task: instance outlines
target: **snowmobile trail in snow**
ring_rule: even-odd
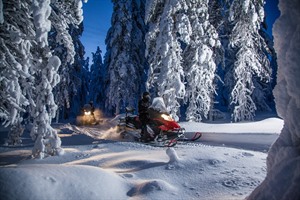
[[[263,152],[267,152],[272,144],[273,144],[278,137],[279,135],[275,134],[257,133],[211,133],[205,132],[204,134],[203,132],[201,139],[196,142],[198,142],[214,146],[225,146],[242,149],[259,151]]]
[[[225,133],[207,132],[203,132],[201,137],[191,143],[200,143],[209,145],[214,146],[224,146],[242,149],[259,151],[263,152],[267,152],[272,144],[278,138],[278,134],[256,133]],[[122,141],[121,137],[118,137],[119,134],[112,128],[97,126],[81,126],[69,125],[67,128],[73,131],[77,134],[83,134],[95,139],[102,139]],[[188,138],[193,136],[196,133],[192,132],[186,132],[185,134]],[[178,140],[179,144],[185,143],[185,142],[189,143],[191,141],[182,141]],[[150,144],[144,144],[147,145],[152,145]],[[138,142],[142,144],[144,143]]]

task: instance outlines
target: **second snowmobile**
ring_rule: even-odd
[[[77,124],[80,125],[96,125],[97,123],[97,121],[94,115],[94,109],[91,104],[85,104],[82,109],[81,111],[81,115],[77,117]]]

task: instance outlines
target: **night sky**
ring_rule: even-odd
[[[267,31],[271,36],[272,32],[272,27],[275,21],[279,16],[280,15],[280,11],[278,9],[278,0],[267,0],[266,3],[265,8],[265,12],[266,20],[268,27]]]
[[[84,57],[90,57],[90,66],[92,63],[92,56],[91,52],[95,52],[98,45],[102,51],[102,57],[106,51],[105,40],[107,32],[111,25],[111,17],[113,9],[113,5],[111,0],[89,0],[88,3],[83,3],[84,27],[84,31],[81,40],[85,48],[86,53]]]
[[[85,47],[86,52],[85,57],[90,57],[90,66],[92,63],[92,57],[91,53],[96,51],[98,45],[102,51],[102,55],[103,57],[106,51],[105,40],[107,32],[111,25],[111,17],[113,9],[113,5],[111,0],[89,0],[88,3],[83,3],[84,21],[84,30],[83,35],[81,39],[82,42]],[[267,30],[270,35],[272,34],[272,26],[275,20],[279,17],[279,13],[277,5],[278,5],[278,0],[267,0],[265,8],[266,21],[268,25],[268,29]]]

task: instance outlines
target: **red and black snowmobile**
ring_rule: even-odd
[[[150,107],[148,111],[150,116],[150,120],[147,126],[147,132],[152,136],[152,140],[148,144],[155,146],[170,147],[176,145],[178,141],[194,141],[200,138],[203,135],[197,131],[192,138],[185,138],[185,129],[180,126],[167,112],[163,112],[156,108]],[[119,118],[119,122],[118,126],[119,130],[124,138],[132,136],[136,141],[141,141],[140,136],[142,126],[138,115],[133,115],[134,109],[126,107],[126,113],[125,117]]]

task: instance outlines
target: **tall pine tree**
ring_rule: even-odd
[[[180,14],[182,10],[183,12],[186,5],[184,1],[168,0],[163,3],[161,2],[154,5],[148,4],[151,8],[146,8],[149,20],[148,22],[150,27],[146,43],[147,45],[147,53],[149,64],[149,75],[147,83],[149,90],[154,92],[158,96],[163,97],[165,103],[167,108],[175,119],[178,120],[179,115],[180,101],[185,97],[184,74],[183,69],[181,64],[182,60],[182,49],[178,34],[180,34],[178,27],[182,26],[186,28],[186,18]],[[159,17],[152,9],[156,10],[161,13]]]
[[[70,60],[72,63],[72,48],[73,44],[68,41],[69,36],[65,37],[67,33],[68,24],[78,25],[82,20],[82,12],[81,8],[82,4],[80,0],[69,2],[50,2],[50,0],[34,0],[32,1],[4,1],[4,19],[1,25],[1,34],[2,50],[0,55],[3,59],[3,68],[1,68],[1,86],[10,86],[5,90],[1,90],[2,102],[8,102],[12,98],[17,99],[11,103],[1,104],[1,112],[0,116],[6,120],[8,124],[15,124],[15,119],[20,119],[18,112],[29,112],[33,120],[31,135],[35,143],[32,153],[33,157],[42,158],[48,155],[55,155],[63,152],[60,146],[61,142],[57,134],[56,130],[51,127],[51,120],[55,116],[57,108],[52,90],[59,82],[60,78],[57,72],[61,62],[57,56],[53,55],[48,42],[48,34],[53,26],[61,31],[56,39],[57,42],[62,42],[68,50]],[[18,80],[11,77],[4,79],[2,72],[11,74],[15,74]],[[58,11],[65,15],[56,15]],[[17,8],[18,12],[15,12]]]
[[[22,121],[22,117],[26,111],[30,103],[34,103],[31,94],[34,81],[34,77],[31,72],[33,71],[32,58],[36,56],[36,52],[31,51],[33,45],[35,45],[33,40],[35,33],[35,29],[32,18],[29,14],[30,12],[31,1],[28,0],[20,2],[15,0],[9,1],[1,1],[1,6],[0,43],[0,94],[1,98],[0,105],[0,117],[5,126],[11,126],[11,130],[9,134],[9,139],[8,144],[17,144],[21,142],[20,137],[22,133],[22,129],[21,125]]]
[[[112,26],[109,31],[106,40],[107,48],[107,52],[105,56],[105,66],[108,71],[107,75],[108,79],[106,95],[107,96],[106,107],[117,114],[127,106],[129,105],[135,107],[137,106],[137,101],[140,95],[143,85],[142,80],[145,61],[143,54],[145,49],[143,41],[145,28],[143,18],[144,14],[143,13],[144,1],[136,0],[120,1],[114,0],[114,9],[112,17]]]
[[[234,25],[230,38],[230,46],[235,54],[235,58],[232,70],[234,81],[234,85],[231,91],[231,103],[233,107],[232,119],[235,121],[248,120],[252,120],[257,108],[253,100],[252,96],[255,86],[253,80],[255,76],[266,82],[270,80],[271,71],[269,62],[266,55],[263,53],[264,41],[259,32],[260,27],[264,17],[263,1],[259,0],[239,1],[236,0],[232,2],[230,10],[230,20]]]
[[[215,88],[215,83],[214,83],[216,71],[216,50],[220,48],[221,44],[218,38],[218,34],[214,26],[210,23],[208,10],[209,6],[209,0],[205,0],[201,1],[191,1],[189,5],[189,16],[192,29],[191,40],[184,52],[185,63],[185,76],[187,81],[186,86],[186,100],[188,103],[188,107],[186,111],[187,120],[196,121],[201,121],[203,117],[208,118],[209,111],[214,108],[212,106],[214,102]]]
[[[98,46],[97,49],[95,53],[92,53],[92,59],[91,72],[90,91],[90,100],[93,101],[95,107],[97,107],[101,110],[104,110],[105,106],[105,85],[106,75],[106,71],[104,67],[101,54],[102,52]]]

